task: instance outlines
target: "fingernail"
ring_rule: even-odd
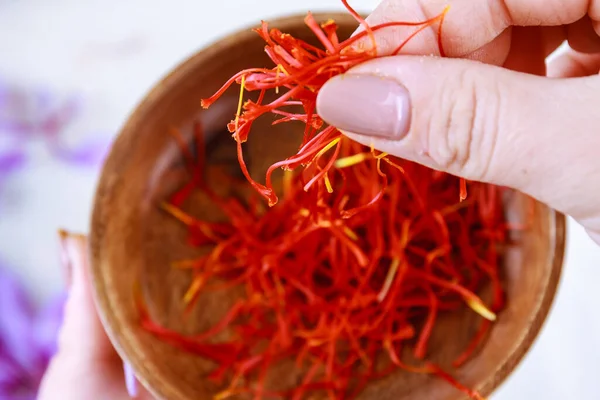
[[[70,288],[72,280],[72,262],[71,258],[69,254],[69,234],[64,230],[59,230],[59,239],[60,253],[61,263],[63,270],[63,275],[67,289]]]
[[[410,122],[411,105],[409,93],[405,87],[393,79],[373,75],[349,74],[337,76],[331,79],[321,88],[317,100],[317,111],[323,120],[341,130],[369,136],[373,136],[391,139],[399,139],[405,136],[409,130]]]
[[[73,282],[78,280],[82,274],[80,258],[85,256],[85,237],[77,234],[72,234],[63,230],[59,230],[59,239],[61,263],[63,267],[63,274],[67,288],[70,289],[73,284]]]
[[[124,362],[123,364],[125,380],[126,388],[128,393],[131,398],[136,398],[138,394],[137,380],[133,371],[132,367],[128,363]]]

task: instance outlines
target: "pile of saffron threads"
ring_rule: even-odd
[[[465,363],[477,348],[505,302],[500,278],[499,251],[508,243],[510,225],[505,221],[502,203],[503,188],[471,181],[467,199],[465,182],[456,177],[378,152],[343,137],[334,127],[326,127],[314,110],[319,89],[328,79],[355,65],[377,56],[375,46],[369,50],[351,45],[385,27],[415,25],[415,34],[439,22],[437,30],[441,56],[441,23],[446,12],[423,23],[393,22],[371,27],[343,0],[344,4],[365,30],[347,41],[339,41],[333,20],[319,25],[309,13],[305,21],[323,45],[323,50],[263,24],[256,32],[266,41],[266,52],[276,65],[273,69],[257,68],[240,72],[202,105],[209,108],[234,82],[241,85],[240,104],[236,117],[228,126],[236,142],[240,168],[255,192],[246,198],[220,197],[204,178],[206,170],[202,133],[196,124],[198,147],[196,160],[183,145],[192,180],[163,203],[161,207],[188,227],[190,244],[205,250],[200,258],[177,261],[173,267],[191,270],[193,279],[183,300],[190,310],[201,294],[238,287],[241,294],[219,322],[205,332],[187,337],[154,323],[140,302],[143,327],[176,347],[214,361],[216,366],[209,378],[225,386],[214,398],[220,400],[246,394],[256,399],[279,398],[298,400],[313,397],[316,391],[331,399],[351,399],[360,393],[370,381],[400,370],[439,376],[473,399],[482,399],[480,394],[458,383],[451,375],[429,360],[428,344],[440,315],[469,308],[482,317],[481,327],[454,363],[455,368]],[[306,125],[298,153],[269,167],[264,185],[252,179],[245,165],[242,149],[254,120],[268,112],[282,116],[276,123],[300,121]],[[199,220],[184,211],[182,206],[195,189],[205,193],[227,218],[217,223]],[[300,376],[291,386],[280,388],[270,378],[272,372],[283,363],[292,362]],[[281,202],[273,186],[272,172],[283,167]],[[485,304],[477,294],[484,286],[491,286],[493,295],[490,304]],[[419,365],[410,365],[402,360],[403,349],[410,348]],[[259,91],[258,101],[242,102],[244,91]],[[268,90],[282,95],[270,104],[262,104]],[[287,107],[302,107],[303,113],[286,112]]]
[[[227,217],[225,222],[199,221],[180,207],[192,193],[187,185],[172,195],[161,207],[188,227],[189,243],[206,251],[201,257],[175,262],[173,267],[192,271],[193,279],[183,300],[191,308],[200,295],[238,287],[242,294],[212,328],[193,336],[184,336],[155,324],[144,310],[141,317],[144,328],[177,347],[215,361],[216,367],[210,378],[226,386],[214,399],[224,399],[242,394],[250,394],[257,398],[305,399],[315,392],[323,392],[331,399],[351,399],[370,382],[400,369],[412,372],[438,375],[474,399],[482,399],[479,394],[461,385],[438,366],[427,361],[429,339],[440,315],[470,307],[483,317],[480,330],[454,362],[454,366],[461,366],[476,349],[503,304],[504,296],[499,276],[498,247],[507,242],[508,226],[503,217],[500,188],[473,181],[468,200],[458,201],[458,178],[404,160],[394,159],[387,163],[364,146],[342,138],[336,165],[330,170],[331,193],[320,184],[306,192],[303,174],[288,174],[283,183],[283,199],[272,207],[266,207],[264,199],[255,193],[247,198],[220,197],[201,178],[190,181]],[[292,362],[302,373],[296,386],[269,390],[269,374],[285,361]],[[476,294],[484,285],[491,285],[493,292],[491,304],[487,306]],[[411,348],[420,365],[406,365],[401,356],[403,348]],[[351,167],[344,164],[357,154],[370,154]],[[200,178],[206,166],[197,165],[191,173]],[[381,190],[380,199],[367,207],[362,206]],[[378,178],[384,179],[384,190],[372,185]],[[226,331],[226,340],[214,340]]]

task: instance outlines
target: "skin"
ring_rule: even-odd
[[[479,0],[453,0],[444,26],[445,50],[452,60],[418,56],[438,53],[433,29],[415,38],[404,50],[405,55],[377,59],[357,67],[349,74],[376,74],[399,81],[409,90],[412,103],[411,125],[408,135],[399,140],[375,138],[356,132],[346,132],[349,137],[368,145],[373,143],[377,149],[470,179],[505,185],[521,190],[574,217],[584,226],[596,242],[600,243],[600,160],[597,154],[600,147],[600,113],[597,108],[600,103],[600,0]],[[72,281],[57,353],[43,379],[39,400],[100,399],[129,399],[125,386],[122,363],[107,338],[97,316],[90,292],[85,238],[75,237],[64,241],[67,265],[72,272]],[[394,20],[421,20],[440,13],[447,0],[389,0],[383,1],[367,20],[371,25]],[[390,53],[410,32],[399,28],[380,32],[376,37],[380,54]],[[565,39],[572,48],[547,66],[544,59]],[[151,399],[150,395],[141,388],[138,398]],[[462,102],[467,106],[461,108],[447,106]],[[440,97],[451,101],[436,102]]]

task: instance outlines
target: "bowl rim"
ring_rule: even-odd
[[[112,171],[118,170],[123,160],[115,155],[115,150],[130,137],[137,135],[137,124],[154,104],[175,85],[179,83],[182,76],[206,63],[212,57],[236,42],[248,40],[256,34],[250,30],[254,27],[248,24],[201,47],[179,62],[154,84],[133,109],[118,132],[109,153],[102,166],[95,193],[90,223],[89,246],[89,267],[92,284],[92,294],[100,320],[111,343],[120,357],[131,366],[136,373],[137,380],[151,393],[157,398],[172,399],[182,398],[177,388],[150,373],[144,362],[140,357],[132,340],[117,329],[120,323],[111,309],[111,302],[104,279],[101,259],[102,247],[102,223],[104,203],[99,199],[112,190]],[[552,308],[561,278],[564,263],[567,231],[565,214],[550,209],[548,216],[555,233],[551,247],[553,251],[551,268],[545,290],[532,312],[534,317],[518,343],[510,347],[510,352],[502,364],[497,366],[487,379],[478,383],[480,394],[488,396],[502,385],[520,363],[538,337]],[[288,27],[296,27],[302,24],[306,13],[293,13],[270,19],[269,23],[277,26],[283,31]],[[339,24],[355,20],[346,13],[333,10],[312,13],[318,19],[334,18]],[[460,398],[461,394],[457,394],[456,400]]]

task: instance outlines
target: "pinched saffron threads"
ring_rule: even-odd
[[[319,25],[310,12],[304,21],[323,47],[323,50],[275,29],[269,29],[265,21],[260,28],[254,30],[265,40],[266,46],[265,51],[274,64],[273,69],[253,68],[242,71],[230,79],[212,97],[202,100],[202,107],[208,108],[223,95],[228,88],[235,83],[240,84],[240,98],[235,118],[227,127],[239,144],[247,140],[254,122],[260,117],[270,113],[285,117],[275,122],[305,121],[306,127],[302,146],[295,155],[274,165],[273,168],[281,168],[293,170],[299,167],[310,169],[316,158],[337,140],[341,138],[341,133],[333,127],[324,127],[324,122],[316,113],[316,99],[320,89],[328,79],[345,72],[354,66],[378,56],[373,33],[381,29],[397,26],[414,26],[415,30],[395,52],[399,52],[403,46],[419,33],[437,23],[438,46],[440,54],[444,54],[442,43],[442,23],[449,7],[445,8],[438,16],[421,22],[392,22],[370,27],[359,14],[344,1],[344,5],[350,13],[366,30],[345,41],[340,41],[337,34],[337,25],[331,20]],[[246,177],[259,193],[267,199],[270,207],[278,202],[270,177],[273,169],[268,171],[265,186],[257,182],[246,172],[245,161],[241,146],[238,146],[238,158]],[[335,162],[330,165],[325,165],[315,178],[315,182],[325,186],[327,190],[331,190],[328,172]],[[370,50],[365,50],[356,44],[366,34],[371,38],[372,46]],[[244,92],[261,91],[258,101],[243,101]],[[277,99],[265,104],[265,93],[270,90],[279,95]],[[303,113],[289,113],[286,109],[292,106],[302,106]],[[281,88],[287,90],[280,95]],[[387,159],[388,155],[379,155]]]

